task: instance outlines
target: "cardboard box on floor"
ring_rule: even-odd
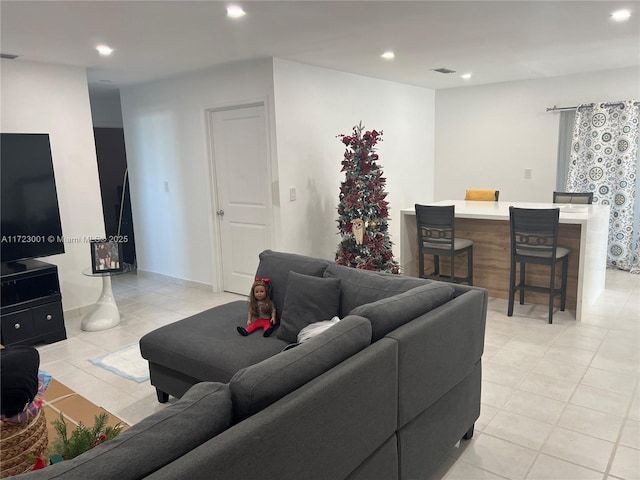
[[[124,423],[120,419],[103,408],[96,405],[64,385],[52,378],[44,396],[45,402],[43,408],[46,415],[49,444],[52,444],[57,435],[51,422],[56,419],[60,419],[60,412],[63,414],[67,423],[67,431],[69,435],[76,428],[76,424],[81,422],[86,426],[90,428],[95,424],[95,416],[104,413],[108,414],[108,420],[107,425],[114,426],[119,423]],[[126,423],[123,430],[127,428]]]

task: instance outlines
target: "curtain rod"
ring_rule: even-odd
[[[547,107],[546,110],[548,112],[558,111],[575,110],[579,108],[591,108],[595,106],[594,102],[589,104],[585,104],[580,106],[558,107],[555,105],[552,107]],[[606,107],[613,106],[620,106],[625,104],[622,102],[615,102],[611,103],[605,103],[602,105]],[[634,102],[633,105],[635,106],[639,106],[640,102]]]

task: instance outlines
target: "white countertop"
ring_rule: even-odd
[[[463,200],[446,200],[427,204],[428,205],[442,206],[455,205],[455,216],[459,218],[466,218],[496,220],[509,220],[509,207],[541,209],[556,208],[560,208],[560,223],[575,224],[584,224],[589,218],[602,213],[608,214],[609,206],[597,205],[560,204],[546,203],[516,202],[467,201]],[[415,215],[414,208],[400,210],[402,215],[406,214]]]

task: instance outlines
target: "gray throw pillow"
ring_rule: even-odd
[[[450,285],[440,282],[435,282],[420,286],[396,295],[354,308],[351,314],[366,317],[372,324],[372,343],[382,338],[390,332],[414,319],[447,302],[453,298],[455,291]]]
[[[277,252],[270,250],[265,250],[259,254],[260,261],[255,275],[262,278],[266,277],[271,279],[271,297],[276,307],[277,321],[281,318],[288,279],[290,272],[295,272],[318,277],[322,277],[324,271],[330,262],[326,260],[289,253]]]
[[[340,300],[340,279],[332,278],[325,278],[305,275],[290,271],[283,308],[280,318],[280,325],[277,330],[276,338],[292,343],[297,341],[297,336],[301,329],[312,323],[324,320],[329,320],[339,314]]]
[[[332,264],[325,269],[324,276],[330,278],[340,278],[342,291],[340,316],[341,318],[351,313],[356,307],[398,294],[419,286],[431,283],[432,280],[423,279],[388,273],[370,271]]]
[[[370,344],[371,328],[369,321],[361,317],[349,316],[323,332],[294,348],[282,352],[259,363],[241,370],[234,375],[230,382],[231,394],[233,402],[235,420],[240,421],[262,410],[365,348]]]

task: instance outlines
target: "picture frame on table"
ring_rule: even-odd
[[[91,256],[92,272],[94,273],[119,272],[123,270],[122,257],[122,246],[120,242],[109,241],[103,239],[103,240],[90,240],[91,250]]]

